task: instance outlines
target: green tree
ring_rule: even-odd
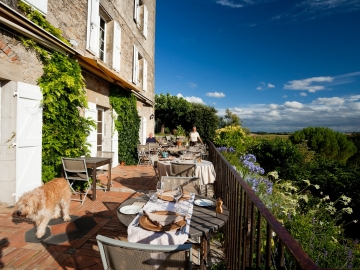
[[[184,126],[184,121],[185,117],[191,109],[191,103],[185,100],[184,98],[180,97],[173,96],[168,93],[166,95],[162,94],[155,94],[155,109],[156,117],[160,123],[161,129],[161,133],[165,133],[165,126],[171,128],[169,129],[175,128],[179,125]]]
[[[339,132],[336,132],[329,128],[325,127],[307,127],[292,134],[288,137],[292,143],[297,144],[306,141],[309,148],[314,151],[318,154],[329,160],[338,160],[339,162],[346,163],[347,159],[355,154],[357,150],[353,142],[347,139],[346,135]]]
[[[241,121],[239,117],[234,113],[233,114],[229,108],[227,108],[225,112],[225,116],[221,117],[220,116],[219,123],[219,127],[221,128],[227,126],[241,126]]]
[[[354,168],[359,168],[360,166],[360,132],[353,132],[348,138],[349,140],[353,142],[357,149],[357,152],[347,160],[347,165]]]
[[[217,115],[217,111],[214,107],[201,104],[197,103],[193,103],[191,109],[187,114],[186,121],[187,122],[184,126],[187,131],[190,131],[193,126],[196,126],[199,133],[203,141],[212,141],[215,135],[215,131],[218,127],[219,119]]]

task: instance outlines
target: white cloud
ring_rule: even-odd
[[[282,98],[287,98],[288,96],[287,95],[283,95]]]
[[[294,101],[290,102],[288,101],[284,103],[284,107],[285,106],[292,109],[301,109],[305,106],[304,105],[298,102]]]
[[[266,84],[265,82],[261,82],[259,83],[260,85],[255,89],[258,90],[264,90],[268,89],[275,88],[275,85],[271,84],[272,83],[268,83]]]
[[[189,87],[193,89],[197,87],[197,85],[195,83],[189,82],[188,85],[191,86]]]
[[[243,112],[243,110],[241,108],[235,107],[232,109],[232,111],[237,112]]]
[[[346,101],[342,98],[336,97],[333,97],[329,98],[319,98],[312,102],[315,103],[329,105],[335,105],[342,106],[345,102]]]
[[[241,4],[236,4],[228,0],[217,0],[216,3],[221,5],[233,8],[240,8],[244,6]]]
[[[322,77],[316,77],[300,80],[293,80],[284,85],[284,89],[293,90],[302,90],[300,91],[306,90],[310,92],[314,92],[325,89],[325,86],[321,85],[312,85],[315,83],[330,83],[333,81],[334,77],[326,76]]]
[[[218,98],[222,98],[226,96],[225,95],[223,92],[218,93],[220,92],[208,92],[207,91],[206,96]]]
[[[269,104],[240,104],[234,108],[228,108],[234,113],[239,116],[243,123],[243,125],[253,131],[283,132],[286,131],[290,132],[302,129],[311,126],[317,126],[328,127],[336,131],[345,132],[360,132],[360,117],[358,116],[360,111],[360,96],[354,95],[349,97],[337,97],[319,98],[307,103],[300,103],[295,101],[278,104],[273,103]],[[216,108],[218,111],[218,115],[225,115],[225,109],[220,108]],[[357,103],[352,99],[359,100]],[[241,110],[236,110],[236,108],[241,108]]]
[[[303,92],[302,93],[301,91],[300,96],[307,96],[307,93]]]
[[[201,98],[193,96],[185,97],[181,94],[180,93],[176,95],[178,96],[176,97],[181,97],[188,101],[189,102],[196,103],[205,104]]]

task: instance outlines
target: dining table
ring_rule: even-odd
[[[149,201],[149,197],[145,195],[140,197],[130,198],[122,203],[118,208],[117,215],[119,221],[128,228],[128,242],[138,242],[152,244],[158,244],[162,241],[169,242],[169,244],[181,244],[186,242],[190,238],[195,241],[198,246],[200,251],[199,264],[200,269],[206,269],[210,260],[210,238],[213,233],[224,225],[228,221],[229,212],[223,204],[223,213],[216,213],[216,201],[207,197],[195,195],[190,201],[192,206],[191,217],[184,235],[175,231],[171,232],[150,232],[140,226],[140,228],[135,228],[136,224],[139,220],[139,213],[133,213],[127,214],[122,211],[123,207],[133,206],[132,205],[144,203],[140,212],[144,209],[151,210],[152,211],[160,209],[164,210],[164,202],[158,199],[159,202],[154,203]],[[174,210],[174,203],[172,202],[166,204],[165,210]],[[212,203],[201,206],[201,204],[196,204],[197,201],[212,202]]]
[[[171,162],[178,162],[186,164],[190,163],[195,165],[195,169],[194,176],[200,178],[200,185],[205,185],[214,183],[216,178],[216,174],[215,169],[212,163],[212,162],[205,160],[201,160],[201,162],[198,162],[194,163],[194,160],[190,159],[192,160],[171,160],[159,161],[157,166],[160,180],[162,176],[171,176]]]
[[[108,191],[110,191],[111,179],[111,178],[112,158],[106,157],[85,157],[85,159],[86,167],[92,169],[92,171],[91,176],[93,180],[92,183],[92,201],[96,201],[96,192],[97,188],[96,177],[96,171],[98,167],[103,166],[108,164],[108,179],[106,189]]]

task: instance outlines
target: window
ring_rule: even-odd
[[[36,9],[42,13],[42,14],[46,15],[47,13],[47,7],[48,1],[46,0],[23,0],[23,1]]]
[[[147,8],[142,2],[142,0],[134,0],[134,20],[137,26],[142,32],[142,33],[146,39],[147,38],[148,26],[148,12]]]
[[[119,24],[115,21],[111,19],[109,15],[103,7],[99,4],[99,0],[88,0],[88,10],[87,33],[87,44],[86,48],[89,51],[100,59],[107,64],[112,66],[112,68],[118,72],[120,71],[121,38],[121,29]]]
[[[101,151],[103,150],[103,146],[104,128],[104,109],[101,108],[97,108],[97,151]]]
[[[141,88],[145,91],[147,91],[147,62],[138,51],[137,47],[134,45],[133,65],[133,83]]]

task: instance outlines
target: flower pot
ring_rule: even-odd
[[[121,166],[125,166],[125,162],[123,160],[120,164]]]

